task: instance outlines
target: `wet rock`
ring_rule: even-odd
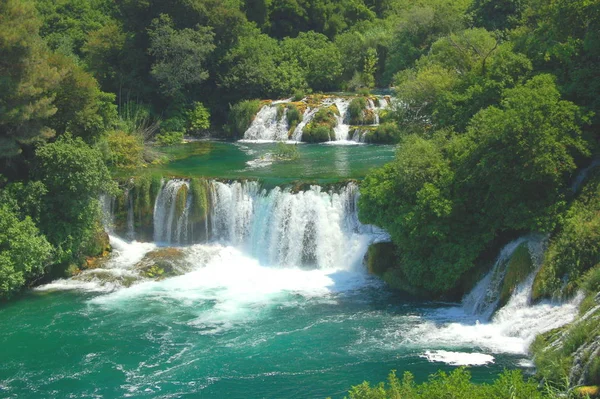
[[[145,255],[143,259],[134,266],[143,276],[156,279],[160,279],[183,274],[189,271],[191,265],[186,260],[186,256],[184,252],[181,248],[176,248],[171,247],[167,248],[160,248]]]

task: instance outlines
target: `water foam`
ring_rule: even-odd
[[[482,366],[490,363],[494,363],[494,357],[490,355],[481,353],[476,353],[458,352],[439,350],[435,350],[433,351],[427,351],[421,356],[431,362],[441,362],[455,366]]]

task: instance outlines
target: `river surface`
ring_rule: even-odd
[[[295,398],[341,398],[350,385],[367,380],[382,381],[391,369],[413,371],[419,380],[447,365],[426,358],[438,355],[447,362],[484,364],[489,358],[481,353],[494,356],[494,363],[474,367],[472,371],[477,381],[488,381],[505,367],[519,366],[525,357],[520,346],[502,349],[506,337],[485,338],[456,305],[415,302],[396,296],[363,272],[345,269],[311,270],[261,265],[235,248],[216,244],[191,246],[187,249],[197,268],[184,275],[157,282],[142,282],[127,288],[58,282],[4,307],[0,312],[0,343],[3,359],[0,365],[0,392],[3,397],[28,398],[57,397],[118,397]],[[125,247],[121,251],[146,251],[140,243]],[[448,326],[463,318],[464,325]],[[454,353],[429,351],[446,350]]]
[[[87,270],[74,277],[45,284],[0,308],[0,397],[31,398],[342,398],[352,384],[384,380],[390,370],[411,371],[420,382],[439,369],[448,370],[462,365],[469,366],[476,382],[490,381],[505,368],[530,368],[527,349],[535,334],[570,322],[577,312],[577,303],[531,305],[528,301],[532,278],[519,287],[506,305],[490,318],[472,310],[493,291],[494,279],[483,279],[464,304],[419,302],[389,291],[379,280],[367,274],[362,261],[370,243],[387,239],[384,231],[360,223],[357,216],[358,187],[354,182],[328,191],[316,186],[297,191],[258,182],[210,181],[210,201],[204,242],[175,246],[187,225],[190,202],[175,215],[177,190],[188,182],[165,179],[154,208],[154,234],[164,242],[137,242],[110,235],[113,252],[99,268]],[[194,154],[179,157],[165,167],[182,175],[212,173],[219,177],[241,173],[268,179],[325,178],[330,173],[359,178],[364,176],[368,164],[377,165],[394,152],[391,147],[299,145],[302,163],[255,166],[249,164],[271,147],[240,143],[200,143],[183,146]],[[158,280],[147,272],[152,263],[171,265],[178,275]],[[197,153],[206,144],[215,147],[203,155]],[[116,217],[107,210],[106,220]],[[502,253],[517,247],[515,242]]]
[[[298,154],[298,158],[287,161],[276,161],[271,158],[271,154],[276,152],[277,145],[273,143],[229,142],[199,141],[163,149],[171,158],[171,162],[150,169],[160,173],[183,177],[198,176],[226,179],[259,179],[265,184],[283,184],[299,180],[323,183],[334,182],[341,179],[362,179],[370,169],[391,161],[395,153],[395,147],[390,145],[369,145],[299,144],[281,144],[296,147]]]

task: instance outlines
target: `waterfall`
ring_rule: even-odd
[[[321,109],[335,104],[339,112],[336,116],[337,123],[334,129],[334,138],[329,143],[346,144],[350,141],[361,142],[365,140],[355,140],[356,134],[350,135],[350,127],[347,123],[347,111],[352,99],[351,97],[330,97],[322,98],[316,97],[312,102],[305,98],[301,100],[306,106],[302,119],[291,133],[287,120],[287,105],[292,99],[279,100],[263,106],[256,115],[250,126],[244,134],[243,140],[259,142],[264,141],[283,141],[292,140],[298,142],[302,140],[304,128],[310,123],[317,112]],[[379,125],[379,115],[380,111],[389,107],[389,103],[387,97],[377,97],[378,104],[376,105],[373,99],[368,99],[367,109],[374,114],[374,125]]]
[[[304,127],[311,121],[316,113],[319,109],[318,107],[312,108],[314,109],[307,108],[303,115],[303,119],[302,120],[297,126],[294,131],[292,135],[292,139],[295,141],[301,141]]]
[[[483,320],[488,320],[496,310],[499,303],[502,286],[508,264],[514,252],[522,243],[526,242],[528,246],[529,252],[536,269],[541,265],[542,256],[545,246],[545,240],[538,237],[523,237],[509,243],[502,249],[491,270],[474,288],[463,300],[463,307],[467,313],[480,316]],[[518,296],[520,305],[524,305],[521,301],[529,301],[530,291]],[[511,298],[511,302],[516,294],[516,293]],[[533,277],[531,283],[533,285]]]
[[[335,139],[337,141],[347,141],[349,133],[349,125],[346,124],[346,115],[350,102],[350,101],[346,99],[336,98],[334,102],[340,114],[336,116],[337,124],[335,128],[334,127]]]
[[[203,242],[207,239],[236,247],[250,254],[264,264],[282,266],[304,266],[327,268],[360,264],[369,243],[387,238],[385,232],[375,227],[361,224],[358,219],[357,204],[359,193],[357,184],[351,183],[336,190],[326,191],[319,186],[311,186],[303,191],[295,192],[288,188],[261,189],[259,182],[226,182],[213,181],[208,183],[209,208],[207,217],[195,229],[206,230]],[[188,191],[189,183],[179,178],[164,182],[156,201],[154,209],[154,239],[156,243],[187,244],[198,242],[199,237],[192,234],[194,223],[189,216],[193,209],[193,193]]]
[[[367,245],[377,231],[360,223],[357,218],[356,205],[358,194],[357,186],[352,183],[336,192],[324,192],[320,186],[311,186],[308,190],[294,193],[289,189],[275,188],[271,190],[260,190],[256,182],[241,183],[237,182],[229,184],[213,182],[213,206],[211,216],[214,238],[230,243],[246,250],[262,262],[269,265],[290,266],[309,265],[324,268],[355,264],[361,260]]]
[[[173,179],[164,183],[156,200],[154,208],[154,241],[158,243],[178,244],[185,243],[188,238],[189,218],[189,211],[191,204],[191,195],[188,194],[189,184],[187,181],[180,179]],[[185,201],[181,201],[182,196],[185,196]]]
[[[100,200],[102,216],[101,220],[105,230],[111,234],[114,230],[115,222],[115,214],[114,212],[116,199],[114,196],[110,196],[106,194],[102,194],[100,197]]]
[[[282,104],[279,102],[278,102],[263,106],[255,117],[250,126],[246,131],[244,135],[244,140],[277,141],[284,141],[288,139],[288,133],[289,127],[287,121],[287,107],[282,112],[278,111],[278,104]],[[281,114],[279,119],[277,114]]]
[[[125,193],[125,197],[127,201],[127,232],[126,236],[128,240],[133,241],[135,238],[135,234],[134,211],[134,203],[132,190],[128,189]]]

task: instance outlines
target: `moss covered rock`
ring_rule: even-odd
[[[145,255],[145,257],[135,266],[143,276],[151,278],[160,279],[183,274],[190,270],[190,264],[185,259],[185,254],[180,248],[160,248]]]
[[[397,263],[396,246],[390,242],[381,242],[379,243],[375,243],[370,245],[365,256],[365,262],[369,273],[375,275],[382,276],[389,268],[393,268]]]
[[[499,307],[501,307],[507,303],[515,288],[524,281],[534,270],[534,266],[528,247],[527,243],[522,243],[513,253],[506,268],[506,272],[503,281],[501,290]]]

